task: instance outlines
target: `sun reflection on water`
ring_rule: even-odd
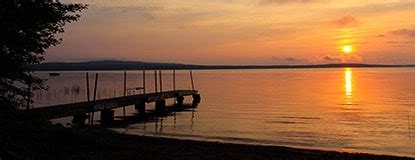
[[[350,68],[346,68],[345,71],[344,75],[345,83],[345,91],[346,97],[347,99],[351,99],[352,97],[353,92],[352,79],[352,69]]]

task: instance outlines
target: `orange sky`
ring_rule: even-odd
[[[196,1],[174,0],[62,0],[66,3],[73,2],[82,2],[90,5],[89,9],[83,12],[81,20],[67,26],[65,34],[61,35],[65,41],[59,46],[51,48],[47,51],[47,61],[77,61],[110,59],[159,62],[167,62],[201,64],[303,64],[348,62],[369,63],[400,64],[415,63],[415,0],[275,0],[202,0]],[[343,54],[343,46],[349,46],[354,50],[349,54]]]

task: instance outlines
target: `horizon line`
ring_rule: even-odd
[[[304,66],[335,65],[372,65],[393,66],[411,66],[415,65],[415,63],[401,64],[394,64],[374,63],[367,63],[349,62],[329,63],[318,63],[298,64],[197,64],[189,63],[169,62],[140,61],[130,60],[113,60],[109,59],[107,60],[94,60],[74,61],[56,61],[42,62],[38,64],[34,64],[32,65],[49,64],[55,63],[70,64],[84,63],[99,62],[118,62],[137,63],[158,64],[166,64],[181,65],[202,66],[233,66],[237,67],[244,66]]]

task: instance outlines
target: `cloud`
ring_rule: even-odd
[[[298,59],[291,57],[287,57],[283,59],[286,61],[300,61]]]
[[[323,55],[317,56],[312,57],[309,61],[311,62],[324,63],[340,63],[357,62],[361,62],[363,58],[359,55],[354,54],[346,55],[328,54],[327,55]]]
[[[377,37],[382,38],[387,36],[385,35],[381,34],[376,36]]]
[[[341,59],[337,57],[334,57],[326,55],[327,56],[322,57],[323,59],[323,60],[331,62],[335,61],[336,62],[341,62]]]
[[[415,42],[413,41],[388,41],[385,43],[392,44],[414,44]]]
[[[400,29],[389,32],[394,35],[400,36],[404,36],[412,38],[415,38],[415,29],[409,29],[403,28],[405,29]]]
[[[271,57],[273,60],[280,61],[301,61],[301,59],[299,59],[292,57],[286,57],[282,58],[273,56]]]
[[[370,14],[368,15],[375,14],[373,15],[381,14],[385,14],[389,12],[404,11],[413,11],[415,3],[415,1],[411,0],[400,0],[402,1],[390,2],[385,2],[379,1],[375,3],[367,3],[369,4],[353,7],[348,7],[341,9],[337,9],[338,13],[358,13],[359,15],[363,15]],[[364,3],[366,2],[361,2]]]
[[[303,3],[303,4],[307,3],[311,3],[321,1],[319,0],[260,0],[260,4],[262,5],[275,4],[284,4],[299,3]]]
[[[343,16],[334,20],[330,22],[331,24],[336,26],[339,27],[343,28],[344,27],[355,27],[360,25],[361,24],[354,16],[346,15],[348,16]]]
[[[415,43],[415,41],[388,41],[384,43],[389,44],[393,46],[394,47],[402,48],[409,47],[413,46]]]
[[[272,56],[271,59],[275,62],[279,63],[280,64],[296,64],[307,63],[308,61],[309,60],[299,58],[291,57],[280,57]]]

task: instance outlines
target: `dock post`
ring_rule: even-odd
[[[190,70],[190,74],[191,84],[192,90],[195,90],[193,77],[192,70]]]
[[[155,81],[154,83],[155,87],[155,92],[156,94],[158,90],[157,86],[158,86],[157,82],[158,84],[157,79],[157,71],[154,71],[154,75]]]
[[[184,102],[184,97],[183,96],[179,96],[177,97],[176,98],[177,104],[175,105],[179,106],[183,106]]]
[[[88,103],[90,100],[90,94],[89,79],[89,75],[87,71],[86,74],[86,93]]]
[[[93,102],[95,103],[97,95],[98,79],[98,75],[100,74],[96,73],[95,78],[94,90],[93,97]],[[90,125],[93,125],[94,117],[94,112],[93,107],[95,106],[92,106],[92,111],[90,119]]]
[[[193,104],[199,104],[201,102],[201,98],[200,94],[193,94],[192,96],[193,100]]]
[[[89,74],[90,73],[86,72],[86,91],[87,101],[90,102],[90,94],[89,79]],[[91,113],[89,112],[87,115],[88,117],[89,122],[91,118]]]
[[[175,76],[176,73],[174,69],[173,71],[173,79],[172,77],[173,81],[173,90],[176,91],[176,74]]]
[[[157,100],[155,104],[155,111],[157,112],[161,112],[165,110],[166,105],[166,101],[163,99],[159,99],[161,100]]]
[[[124,96],[128,95],[127,94],[127,71],[124,71]],[[125,118],[126,114],[125,106],[123,106],[123,118]]]
[[[105,125],[103,126],[111,124],[114,119],[114,111],[110,109],[105,109],[101,111],[100,122],[101,120],[101,125]]]
[[[162,87],[162,82],[163,84],[162,77],[162,71],[159,71],[159,77],[160,89],[160,93],[163,92]]]
[[[145,84],[146,76],[145,78],[146,74],[145,76],[145,70],[143,70],[142,77],[143,78],[142,81],[143,85],[142,83],[143,87],[143,94],[146,94],[146,82]]]
[[[141,102],[137,102],[135,105],[135,109],[140,113],[138,114],[145,114],[145,104],[146,106],[145,101],[139,101]]]

